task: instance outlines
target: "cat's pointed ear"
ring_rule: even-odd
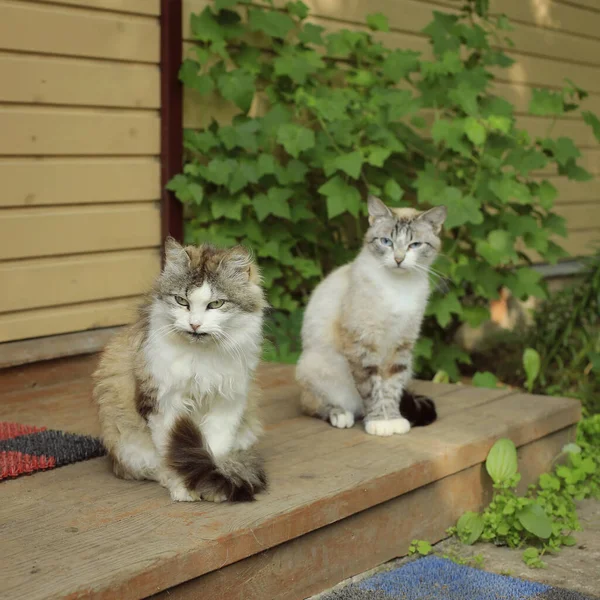
[[[420,214],[418,218],[430,224],[436,234],[440,233],[442,226],[447,216],[447,208],[444,206],[437,206],[429,210]]]
[[[241,276],[246,281],[250,280],[254,283],[260,283],[260,277],[257,266],[255,264],[251,252],[243,246],[235,246],[229,250],[225,258],[227,263],[227,267],[237,276]]]
[[[173,238],[169,236],[165,241],[165,267],[172,268],[177,268],[179,269],[188,267],[190,263],[190,258],[184,247]]]
[[[371,194],[369,194],[367,201],[368,202],[369,222],[371,225],[377,218],[388,217],[393,217],[392,211],[377,197]]]

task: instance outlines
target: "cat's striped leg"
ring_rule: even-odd
[[[411,427],[410,422],[401,415],[399,401],[406,386],[411,379],[412,365],[412,343],[404,342],[398,346],[389,362],[368,368],[367,372],[369,377],[368,384],[371,392],[364,396],[365,410],[365,428],[366,432],[373,435],[385,436],[407,433]]]

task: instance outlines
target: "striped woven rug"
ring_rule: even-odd
[[[104,455],[105,451],[99,439],[90,436],[74,434],[55,430],[9,422],[0,422],[0,481],[9,479],[42,470],[46,470]]]

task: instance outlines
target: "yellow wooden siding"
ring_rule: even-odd
[[[83,7],[108,10],[118,12],[156,16],[160,15],[160,0],[36,0],[39,2],[67,5],[77,7]]]
[[[158,65],[109,62],[97,60],[34,55],[23,55],[0,52],[0,81],[12,83],[0,86],[0,102],[81,106],[160,108],[160,70]]]
[[[6,259],[87,253],[128,248],[139,248],[155,246],[160,236],[160,211],[157,203],[131,203],[119,205],[74,206],[25,209],[6,209],[0,222],[0,255]]]
[[[73,305],[39,309],[13,313],[0,314],[0,339],[4,342],[48,336],[58,334],[119,325],[130,322],[135,316],[136,308],[140,302],[139,296],[134,298],[116,299]]]
[[[149,157],[53,158],[0,158],[0,207],[18,207],[44,205],[87,204],[113,202],[117,203],[135,201],[158,199],[160,195],[160,163],[157,157]]]
[[[152,63],[158,63],[160,56],[160,28],[158,19],[138,16],[63,6],[40,4],[35,2],[8,0],[0,0],[0,49],[35,53],[99,58]]]
[[[0,155],[89,155],[158,154],[160,150],[160,118],[158,112],[150,111],[111,111],[99,109],[82,109],[43,107],[0,106]]]
[[[0,0],[0,256],[0,342],[58,334],[127,323],[132,319],[136,306],[160,268],[160,0]]]
[[[527,114],[533,87],[540,86],[553,89],[561,88],[568,77],[591,93],[582,108],[600,114],[600,5],[597,0],[577,0],[573,2],[518,0],[492,0],[492,9],[507,14],[513,21],[514,30],[506,34],[515,41],[515,48],[504,48],[508,55],[517,62],[508,69],[495,69],[495,91],[515,105],[519,126],[529,131],[532,136],[545,136],[552,122],[549,118],[532,117]],[[389,47],[416,50],[431,58],[430,45],[421,31],[431,21],[433,10],[456,12],[462,0],[306,0],[311,10],[309,20],[330,32],[345,28],[366,31],[365,23],[367,15],[378,12],[388,16],[391,31],[374,33],[374,37]],[[557,206],[568,222],[569,238],[563,245],[576,254],[591,252],[594,235],[600,236],[600,183],[596,180],[584,183],[572,182],[556,175],[556,169],[548,167],[538,175],[549,176],[558,190]],[[592,133],[578,114],[570,114],[556,121],[552,128],[552,135],[571,137],[582,150],[582,166],[600,176],[600,148]],[[201,97],[193,91],[184,90],[184,122],[186,127],[198,128],[206,126],[213,117],[227,122],[236,112],[236,108],[213,97]],[[191,12],[199,12],[210,4],[210,0],[183,0],[184,56],[194,52],[194,47],[189,22]],[[288,0],[275,0],[275,7],[282,8]]]
[[[0,278],[3,282],[3,308],[7,311],[21,311],[64,304],[79,303],[119,297],[129,297],[143,294],[148,290],[159,270],[159,249],[154,249],[142,250],[119,251],[80,256],[53,257],[42,259],[30,259],[7,263],[0,263]]]

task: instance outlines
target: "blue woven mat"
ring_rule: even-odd
[[[598,600],[589,596],[537,583],[491,573],[460,565],[446,559],[431,556],[408,563],[398,568],[378,574],[325,595],[326,600]]]

